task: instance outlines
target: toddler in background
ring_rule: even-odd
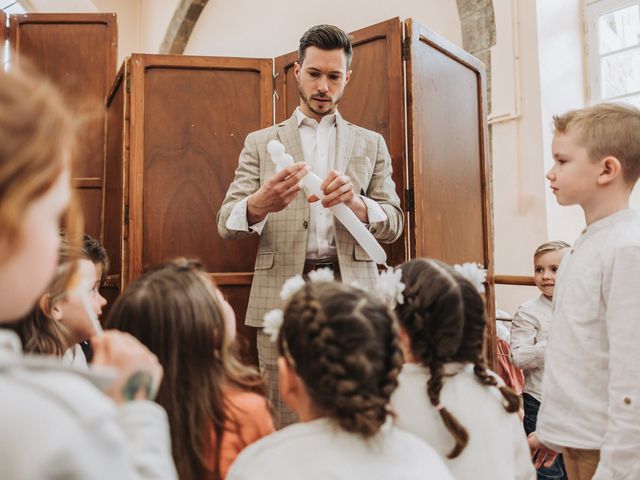
[[[164,369],[164,378],[156,401],[167,410],[171,431],[173,455],[180,479],[224,479],[230,465],[241,450],[258,439],[274,431],[273,422],[265,399],[262,379],[256,370],[242,364],[235,353],[235,316],[231,307],[197,262],[178,259],[145,274],[129,285],[114,303],[106,321],[106,326],[130,333],[150,349],[158,358]]]
[[[265,324],[277,340],[280,387],[283,398],[300,419],[300,423],[288,426],[249,447],[241,453],[229,473],[229,480],[249,479],[366,480],[413,479],[448,480],[452,477],[438,455],[424,442],[394,426],[389,417],[389,400],[397,385],[397,378],[402,362],[402,353],[393,314],[380,300],[354,287],[329,281],[310,281],[306,283],[298,275],[300,289],[290,294],[283,311],[274,310],[265,317]],[[290,285],[289,281],[283,287],[283,296]]]
[[[415,259],[400,265],[401,281],[405,287],[402,300],[395,308],[400,325],[402,344],[406,360],[399,377],[399,385],[390,402],[397,416],[397,425],[421,438],[434,448],[445,460],[454,477],[460,480],[495,479],[528,480],[535,479],[535,471],[531,461],[526,439],[517,412],[519,408],[519,397],[505,385],[496,374],[486,369],[483,357],[486,321],[484,301],[474,285],[450,266],[433,259]]]
[[[534,281],[541,294],[537,297],[521,305],[514,316],[511,331],[511,355],[514,365],[522,369],[525,376],[525,383],[523,395],[524,413],[524,428],[527,435],[536,430],[537,416],[542,397],[541,386],[544,369],[545,353],[552,314],[552,303],[556,274],[562,259],[570,245],[561,241],[553,241],[544,243],[538,247],[534,253]],[[538,469],[537,476],[538,480],[555,479],[566,479],[562,457],[558,457],[551,466]]]

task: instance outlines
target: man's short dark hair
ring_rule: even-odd
[[[304,60],[305,52],[308,47],[313,46],[323,50],[330,50],[341,49],[345,52],[347,69],[350,65],[352,56],[352,46],[350,38],[344,31],[337,27],[332,25],[323,24],[312,27],[304,33],[300,40],[298,52],[299,54],[299,63],[301,66]]]

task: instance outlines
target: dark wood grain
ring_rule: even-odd
[[[481,62],[460,48],[415,22],[407,20],[405,30],[409,43],[409,53],[407,61],[407,86],[409,173],[410,181],[415,193],[415,210],[411,218],[411,257],[433,257],[451,264],[470,262],[480,263],[488,272],[488,287],[485,297],[488,315],[488,339],[495,340],[495,290],[493,282],[494,263],[491,185],[491,164],[487,153],[486,90],[485,68]],[[487,341],[487,356],[493,366],[496,360],[495,341]]]
[[[83,120],[78,154],[74,167],[74,175],[80,184],[84,179],[95,179],[90,187],[86,181],[79,192],[79,196],[85,216],[85,231],[96,237],[100,236],[101,224],[102,182],[104,155],[104,127],[103,102],[115,73],[117,50],[117,31],[115,14],[66,14],[32,13],[9,15],[9,41],[15,54],[11,61],[19,63],[22,58],[27,59],[48,77],[55,82],[68,97],[69,103],[78,111],[78,118]]]

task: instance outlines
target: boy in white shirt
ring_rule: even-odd
[[[561,241],[550,241],[542,244],[534,251],[534,281],[541,293],[538,297],[523,304],[519,307],[513,319],[510,344],[512,361],[515,366],[522,369],[525,377],[525,382],[523,395],[524,413],[523,421],[525,432],[528,434],[536,430],[537,417],[541,399],[541,386],[544,369],[544,359],[552,313],[552,301],[555,284],[556,273],[563,257],[570,245]],[[541,467],[537,473],[538,480],[554,479],[559,480],[566,480],[561,454],[550,467]]]
[[[536,463],[550,464],[554,453],[561,451],[570,480],[640,479],[640,296],[637,284],[640,274],[640,214],[629,208],[629,196],[640,174],[640,111],[634,107],[615,104],[600,104],[554,117],[555,134],[552,145],[554,164],[547,176],[560,205],[580,205],[584,212],[587,226],[561,264],[554,296],[553,318],[548,343],[542,389],[542,400],[536,432],[530,434],[530,447],[538,455]]]

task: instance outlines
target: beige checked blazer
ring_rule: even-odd
[[[262,327],[264,314],[269,310],[281,307],[279,293],[282,285],[287,278],[303,272],[306,254],[310,208],[303,189],[288,207],[279,212],[270,213],[261,234],[245,323],[250,326]],[[337,114],[336,123],[336,152],[334,169],[345,172],[351,179],[356,191],[378,202],[387,215],[387,220],[370,224],[368,229],[380,242],[391,243],[400,237],[403,227],[403,216],[392,178],[391,160],[383,136],[350,123]],[[226,223],[236,203],[252,194],[275,173],[275,167],[267,151],[267,143],[273,139],[279,140],[296,162],[305,161],[295,114],[286,121],[248,135],[240,156],[234,179],[227,192],[217,217],[217,224],[220,235],[226,239],[244,238],[252,233],[227,229]],[[377,275],[377,268],[375,264],[339,221],[335,221],[335,241],[342,279],[346,283],[356,280],[364,286],[371,286]]]

